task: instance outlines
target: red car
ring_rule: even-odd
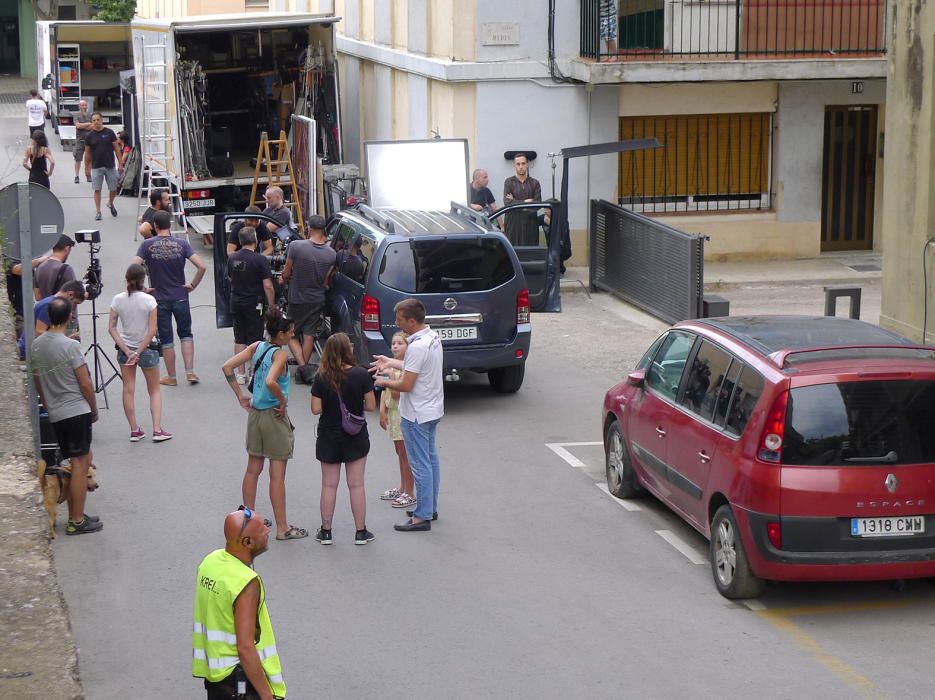
[[[648,489],[707,538],[714,581],[719,593],[730,599],[757,597],[766,580],[805,581],[902,579],[935,577],[935,348],[916,346],[902,336],[860,321],[833,317],[766,316],[705,319],[681,322],[654,341],[633,373],[605,394],[602,415],[608,488],[617,497],[631,498]]]

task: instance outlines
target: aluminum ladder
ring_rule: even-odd
[[[139,112],[141,120],[140,135],[141,160],[138,205],[138,218],[150,205],[149,194],[158,189],[168,190],[172,207],[172,230],[174,235],[181,235],[188,239],[188,231],[182,197],[182,178],[178,165],[177,143],[170,126],[173,102],[172,97],[173,86],[169,84],[169,48],[167,36],[163,35],[161,43],[147,44],[145,37],[137,37],[140,59],[141,83],[138,87]],[[134,231],[134,240],[138,239],[138,223]]]

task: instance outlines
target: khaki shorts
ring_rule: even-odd
[[[259,410],[252,407],[248,414],[246,441],[246,450],[249,455],[278,460],[286,460],[293,458],[294,436],[294,428],[287,414],[281,418],[277,418],[273,409]]]

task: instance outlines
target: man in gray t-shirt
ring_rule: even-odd
[[[88,367],[78,342],[65,336],[72,311],[72,303],[66,299],[57,297],[48,304],[50,329],[34,340],[30,349],[29,362],[39,397],[48,414],[63,456],[70,460],[71,476],[69,487],[69,519],[65,534],[74,535],[98,531],[103,527],[99,519],[84,513],[85,498],[87,493],[88,470],[93,457],[91,450],[92,425],[98,418],[95,394]]]
[[[79,110],[73,117],[76,130],[75,146],[73,150],[74,164],[74,184],[80,183],[79,174],[79,170],[84,157],[85,147],[85,141],[91,127],[91,115],[88,111],[88,101],[82,98],[79,102]],[[89,176],[88,181],[92,179]]]
[[[324,232],[325,222],[321,216],[313,215],[308,220],[309,239],[289,244],[286,263],[282,275],[282,281],[288,284],[289,317],[294,320],[296,338],[290,341],[290,348],[301,370],[311,358],[315,337],[323,332],[325,295],[331,273],[335,263],[336,253],[327,243]]]
[[[62,234],[54,246],[51,255],[35,269],[34,285],[36,302],[57,293],[65,282],[76,279],[74,269],[66,262],[75,243],[68,235]]]

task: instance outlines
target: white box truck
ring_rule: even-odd
[[[64,144],[75,139],[74,113],[78,111],[78,101],[83,98],[87,100],[91,111],[100,111],[107,126],[116,131],[121,130],[123,121],[122,98],[119,76],[120,71],[130,68],[132,61],[130,23],[109,23],[88,20],[84,21],[36,21],[38,75],[40,95],[46,102],[53,128]]]
[[[334,25],[338,18],[330,14],[254,13],[176,18],[138,19],[131,21],[136,79],[137,110],[144,168],[158,171],[178,191],[190,227],[200,234],[212,232],[211,214],[216,211],[242,211],[249,203],[262,131],[272,139],[279,138],[280,129],[289,129],[295,114],[314,120],[315,137],[303,153],[316,155],[326,163],[342,163],[341,127]],[[295,152],[295,168],[308,172],[308,157]]]

